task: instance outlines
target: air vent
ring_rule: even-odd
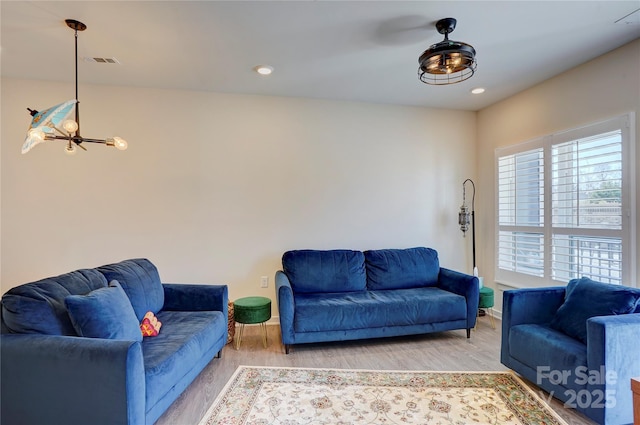
[[[82,59],[86,62],[96,63],[113,64],[120,64],[120,63],[116,58],[92,57],[85,57]]]

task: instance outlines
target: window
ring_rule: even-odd
[[[630,150],[630,122],[634,117],[630,114],[593,125],[548,136],[519,145],[497,150],[497,260],[496,279],[515,286],[557,283],[584,276],[606,283],[632,285],[634,270],[631,259],[633,226],[633,162]]]
[[[543,149],[538,148],[515,154],[498,157],[498,212],[499,222],[498,249],[499,253],[498,260],[499,267],[505,270],[542,277],[544,273],[543,258],[544,254],[543,237],[544,211],[544,184]]]

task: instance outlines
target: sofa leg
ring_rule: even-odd
[[[471,329],[469,328],[466,329],[467,338],[469,339],[471,335]]]
[[[221,350],[216,354],[215,358],[219,359],[222,358],[222,350]]]
[[[290,352],[290,346],[289,344],[285,344],[285,354],[287,354],[287,356]]]

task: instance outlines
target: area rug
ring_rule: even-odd
[[[334,424],[338,425],[365,424],[447,424],[451,425],[474,424],[565,425],[567,424],[515,375],[510,372],[442,372],[342,370],[297,368],[252,367],[240,366],[236,371],[202,420],[199,425],[233,424],[262,425]]]

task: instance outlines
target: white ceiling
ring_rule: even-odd
[[[89,28],[79,34],[79,81],[85,83],[316,98],[470,110],[478,110],[640,37],[640,0],[590,1],[188,1],[126,1],[42,2],[0,1],[1,25],[1,69],[3,77],[73,82],[73,31],[65,25],[64,18],[81,20]],[[475,76],[464,82],[447,86],[429,86],[419,81],[417,75],[417,58],[429,45],[444,39],[435,29],[435,20],[453,16],[459,23],[449,38],[473,45],[477,52],[478,67]],[[83,62],[83,57],[114,57],[121,63],[113,65]],[[257,64],[269,64],[276,69],[270,77],[261,77],[252,70]],[[472,95],[469,90],[479,86],[487,88],[483,95]],[[615,78],[615,63],[611,74],[602,78]]]

